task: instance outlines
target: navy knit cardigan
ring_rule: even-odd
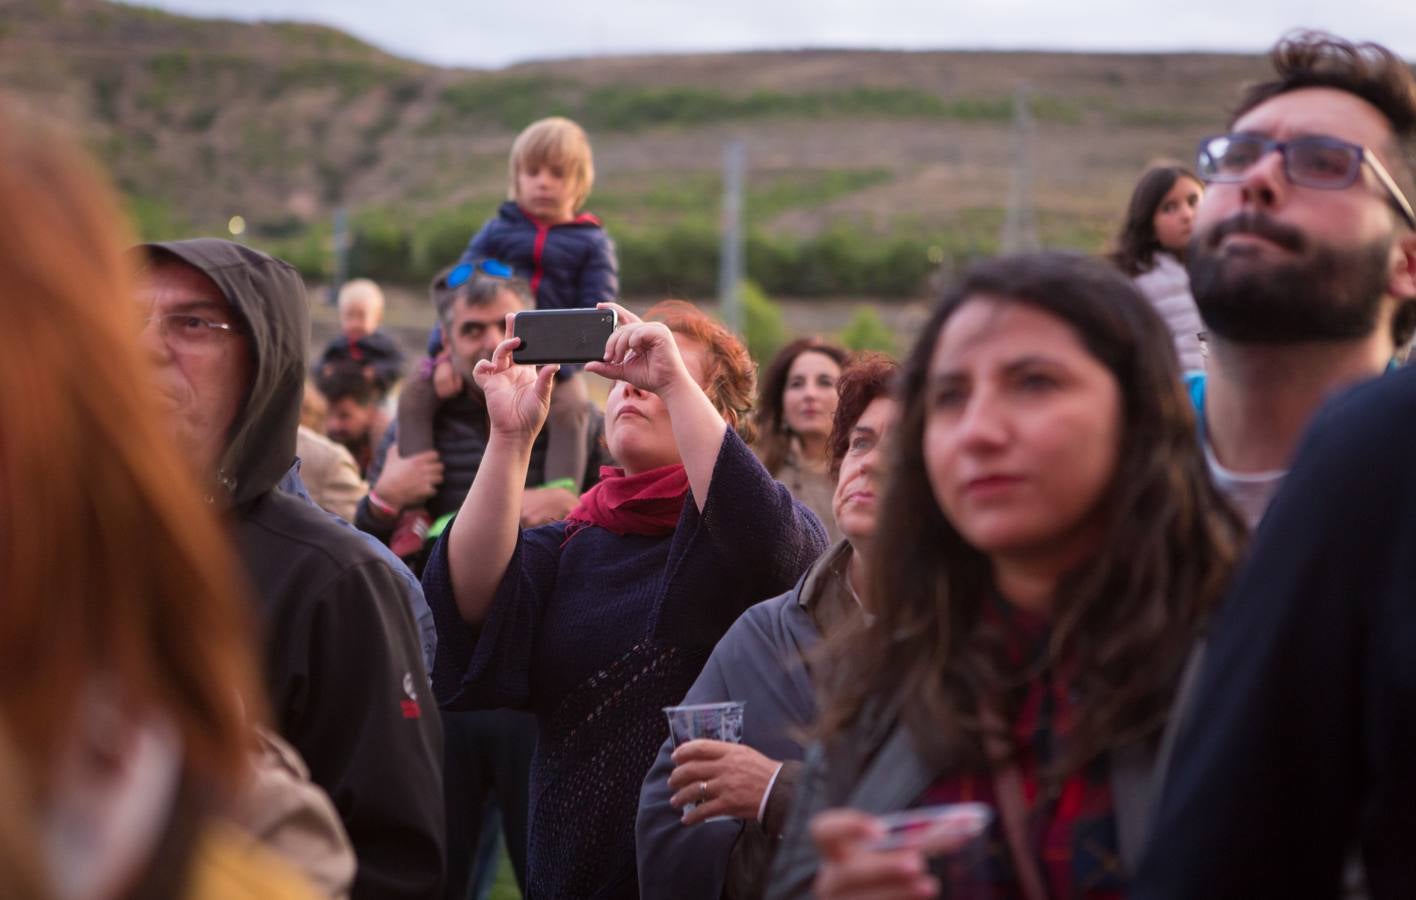
[[[675,531],[669,537],[619,536],[595,526],[566,539],[564,522],[523,531],[489,614],[479,630],[464,624],[456,610],[448,568],[446,535],[436,546],[424,574],[423,584],[438,627],[439,647],[433,675],[436,698],[447,709],[513,707],[536,713],[539,739],[532,766],[528,850],[528,894],[533,897],[638,898],[634,832],[640,785],[668,731],[661,707],[678,703],[694,681],[717,641],[741,613],[758,601],[788,590],[826,544],[819,519],[773,479],[731,428],[719,453],[703,513],[689,496]]]

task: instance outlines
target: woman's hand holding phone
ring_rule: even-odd
[[[812,818],[810,829],[813,840],[822,857],[822,863],[813,886],[813,896],[827,900],[847,900],[851,898],[929,898],[939,896],[940,883],[928,873],[923,854],[917,849],[880,850],[872,849],[885,835],[885,830],[876,817],[851,809],[826,810]]]
[[[519,345],[519,339],[513,335],[514,315],[509,313],[506,318],[507,337],[494,350],[491,359],[479,361],[474,368],[473,377],[485,396],[491,430],[495,434],[533,441],[548,416],[553,376],[560,366],[552,364],[536,369],[531,366],[514,365],[511,352]]]
[[[611,380],[622,380],[642,390],[654,393],[666,399],[668,394],[686,382],[697,387],[683,360],[673,335],[663,323],[645,322],[625,308],[613,303],[600,303],[598,307],[615,309],[620,324],[607,341],[603,361],[586,363],[586,370]]]

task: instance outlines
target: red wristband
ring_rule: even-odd
[[[370,505],[378,512],[387,518],[394,518],[398,515],[399,510],[386,502],[381,498],[371,489],[367,496]]]

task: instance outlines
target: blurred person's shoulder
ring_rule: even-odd
[[[1304,447],[1300,448],[1300,460],[1305,449],[1311,454],[1331,452],[1349,454],[1365,463],[1378,460],[1395,462],[1403,472],[1416,473],[1416,468],[1409,463],[1411,445],[1416,441],[1416,368],[1404,367],[1360,384],[1338,395],[1319,411],[1311,423]]]
[[[234,826],[221,823],[212,823],[204,829],[191,862],[188,888],[183,895],[188,900],[312,900],[320,896],[304,877],[277,856],[261,846]]]

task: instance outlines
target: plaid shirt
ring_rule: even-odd
[[[1046,667],[1022,688],[1023,699],[1013,726],[1023,793],[1029,812],[1029,841],[1052,900],[1121,900],[1125,895],[1125,875],[1119,854],[1108,767],[1104,759],[1096,760],[1054,787],[1042,780],[1039,773],[1060,756],[1062,742],[1070,728],[1075,701],[1066,675]],[[991,898],[1013,900],[1022,896],[1010,859],[1001,819],[994,817],[983,858],[969,862],[965,873],[958,864],[952,869],[935,871],[945,880],[942,896]],[[1000,602],[989,606],[988,618],[1004,630],[1009,659],[1022,669],[1046,653],[1048,622]],[[954,773],[941,777],[919,798],[918,805],[980,801],[997,809],[991,773]]]

